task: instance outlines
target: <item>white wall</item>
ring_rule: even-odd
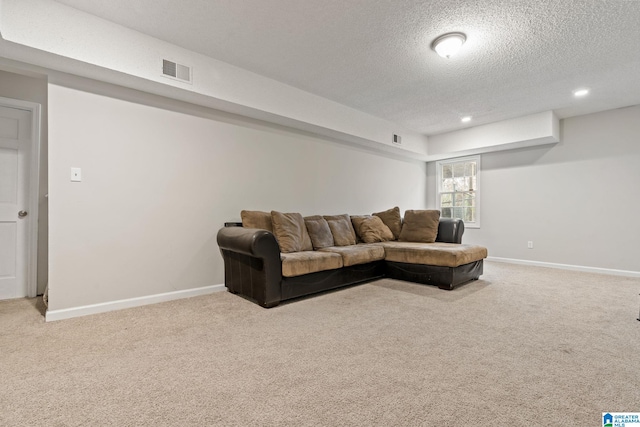
[[[399,205],[402,210],[425,207],[426,163],[395,159],[283,128],[101,83],[73,79],[65,85],[49,84],[49,204],[50,310],[58,310],[220,284],[224,281],[223,263],[216,242],[216,233],[226,220],[239,220],[240,209],[277,210],[310,214],[369,213]],[[82,183],[70,182],[70,167],[82,167]]]
[[[4,97],[37,103],[41,105],[41,132],[39,197],[38,244],[38,287],[38,294],[43,294],[48,278],[48,257],[47,250],[48,228],[48,204],[45,196],[47,189],[48,116],[47,111],[47,80],[43,78],[34,78],[0,70],[0,96]]]
[[[482,188],[481,229],[466,229],[463,242],[487,245],[490,256],[503,258],[636,272],[640,272],[637,244],[640,233],[638,186],[640,182],[640,106],[636,106],[561,120],[561,139],[558,144],[482,155]],[[429,206],[435,206],[435,163],[428,163]],[[527,249],[527,241],[534,241],[534,249]]]

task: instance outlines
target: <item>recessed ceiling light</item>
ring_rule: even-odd
[[[579,97],[586,96],[588,93],[589,95],[589,89],[583,88],[582,89],[578,89],[573,92],[573,93],[575,97]]]
[[[466,116],[461,118],[461,122],[466,123],[466,122],[470,122],[472,118],[471,116]]]
[[[452,32],[440,36],[435,39],[432,43],[432,49],[437,52],[440,56],[445,58],[449,58],[457,53],[460,49],[466,40],[466,35],[462,33],[458,32]]]

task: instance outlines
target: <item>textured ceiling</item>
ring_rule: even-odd
[[[120,0],[57,0],[64,4],[182,47],[232,64],[430,135],[480,124],[488,123],[553,109],[561,118],[640,103],[640,0],[494,0],[490,1],[436,0]],[[453,31],[466,32],[467,42],[458,55],[448,60],[441,58],[430,49],[430,42],[439,35]],[[591,93],[587,98],[575,99],[571,92],[578,87],[590,87]],[[471,123],[461,124],[460,118],[467,115],[473,116]]]

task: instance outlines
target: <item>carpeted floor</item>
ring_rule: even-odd
[[[450,291],[400,281],[382,280],[313,297],[267,310],[229,293],[223,293],[45,324],[37,300],[0,301],[0,426],[528,426],[538,425],[599,426],[603,411],[640,411],[640,323],[638,318],[640,279],[601,275],[487,262],[483,279]]]

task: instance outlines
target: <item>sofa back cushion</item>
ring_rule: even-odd
[[[242,223],[244,228],[249,228],[264,229],[273,232],[272,220],[270,212],[243,210],[241,212],[241,217]]]
[[[356,234],[356,242],[357,244],[362,243],[364,243],[360,236],[359,228],[361,227],[362,221],[366,218],[370,216],[368,215],[351,215],[350,217],[352,224],[353,227]]]
[[[326,220],[321,216],[317,215],[313,216],[304,217],[305,224],[311,240],[314,250],[334,246],[334,240],[329,226]]]
[[[359,242],[371,243],[394,240],[393,232],[385,225],[379,217],[370,215],[351,216],[352,223],[356,233]]]
[[[271,215],[273,227],[273,232],[279,244],[282,253],[288,253],[304,251],[310,251],[314,249],[303,218],[301,214],[297,213],[283,213],[275,211],[271,211]]]
[[[440,211],[436,210],[407,210],[405,213],[400,235],[398,240],[410,242],[433,243],[436,239],[438,230]]]
[[[356,235],[349,216],[347,213],[342,215],[324,216],[324,218],[327,222],[333,236],[335,246],[339,246],[356,245]]]
[[[395,207],[390,209],[382,212],[373,213],[373,215],[379,217],[382,221],[390,230],[393,234],[395,241],[399,238],[401,232],[402,226],[402,220],[399,207]]]

